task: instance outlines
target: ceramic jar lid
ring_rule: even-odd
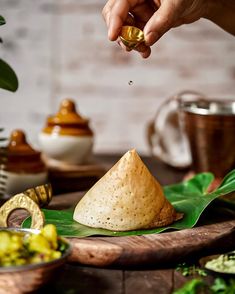
[[[76,110],[75,102],[73,100],[69,99],[65,99],[61,102],[60,107],[58,112],[56,115],[48,117],[46,125],[42,131],[43,133],[52,134],[66,135],[73,136],[91,136],[93,135],[92,131],[89,126],[89,120],[82,117]]]
[[[41,158],[41,153],[33,149],[27,142],[25,133],[21,130],[15,130],[11,133],[9,143],[6,149],[7,153],[6,171],[18,173],[38,173],[46,171],[46,167]]]

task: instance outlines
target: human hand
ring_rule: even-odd
[[[133,24],[144,31],[145,39],[145,43],[142,43],[134,49],[140,53],[143,58],[149,57],[151,53],[151,46],[170,29],[181,25],[191,23],[207,15],[208,6],[207,5],[209,0],[109,0],[103,9],[103,16],[108,28],[108,36],[111,41],[117,40],[122,27],[125,24]],[[122,44],[121,46],[128,51],[131,51]],[[134,17],[135,18],[130,18],[129,12]]]

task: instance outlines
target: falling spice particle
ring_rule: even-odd
[[[130,85],[134,84],[132,83],[134,82],[130,80],[128,83]]]

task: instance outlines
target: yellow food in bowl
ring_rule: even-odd
[[[38,263],[47,262],[60,258],[65,250],[67,249],[67,244],[62,241],[58,236],[57,231],[55,226],[51,224],[47,224],[42,230],[37,233],[30,233],[22,231],[12,230],[4,230],[4,229],[0,231],[0,266],[2,267],[19,266]]]

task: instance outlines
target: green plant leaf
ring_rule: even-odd
[[[18,80],[16,75],[14,71],[6,62],[1,59],[0,60],[0,88],[14,92],[17,90],[18,86]]]
[[[3,16],[0,15],[0,26],[5,24],[6,22]]]
[[[196,294],[198,293],[198,289],[206,285],[202,279],[195,278],[185,283],[181,288],[174,291],[173,294]]]
[[[139,235],[155,233],[159,233],[169,229],[173,229],[177,230],[191,228],[195,225],[203,212],[210,203],[218,197],[229,193],[235,190],[235,169],[224,178],[224,179],[219,188],[211,193],[207,193],[208,188],[215,177],[210,173],[202,173],[197,175],[188,181],[177,184],[163,187],[165,195],[178,212],[184,212],[184,218],[174,223],[169,226],[165,227],[147,230],[142,230],[123,232],[118,232],[101,229],[91,228],[80,224],[73,220],[73,211],[69,211],[43,210],[46,218],[46,223],[51,223],[55,224],[60,235],[70,237],[84,237],[94,235],[119,236],[124,236]],[[30,220],[28,219],[23,223],[23,227],[30,227]]]

